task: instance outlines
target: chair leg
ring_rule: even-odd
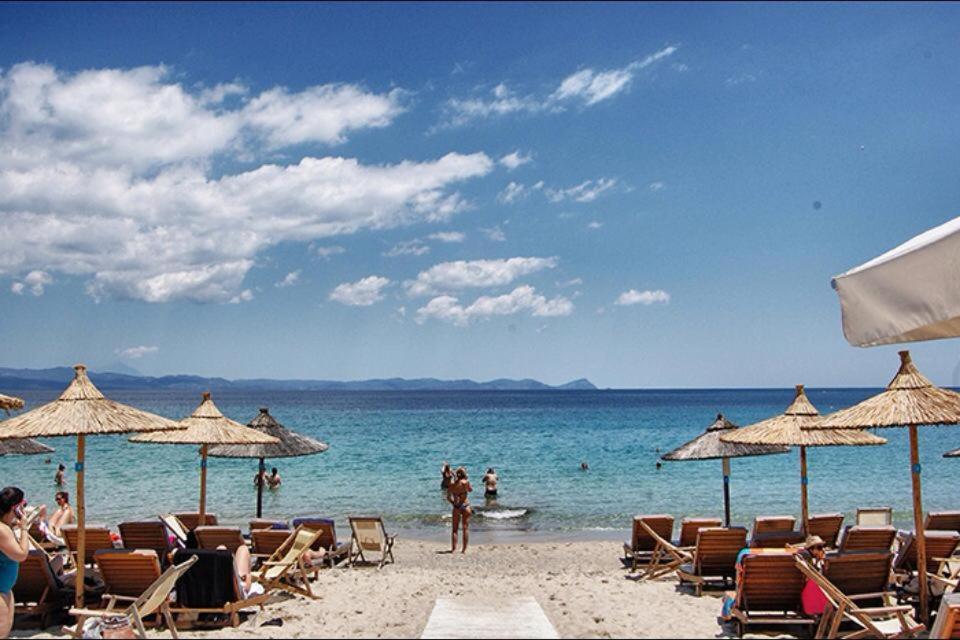
[[[174,640],[178,640],[178,634],[175,621],[169,607],[170,606],[166,604],[162,606],[162,611],[163,617],[170,631],[171,635]]]

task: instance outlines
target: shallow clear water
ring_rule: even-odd
[[[479,513],[472,527],[504,533],[520,531],[542,535],[595,535],[626,529],[633,514],[666,512],[679,516],[723,515],[720,461],[655,463],[659,456],[701,433],[719,410],[742,425],[782,412],[792,399],[793,389],[777,390],[731,390],[524,392],[219,392],[213,398],[225,415],[245,424],[265,405],[284,426],[330,443],[330,450],[320,455],[266,462],[279,468],[285,483],[278,492],[264,492],[264,517],[318,514],[339,518],[364,513],[384,515],[389,528],[441,534],[450,514],[438,488],[441,461],[466,466],[476,489],[471,498]],[[161,511],[196,510],[199,492],[199,458],[196,446],[131,444],[125,437],[104,436],[87,439],[87,521],[114,524],[125,519],[154,516]],[[890,441],[886,446],[817,448],[808,450],[811,512],[854,512],[858,506],[893,506],[898,524],[907,525],[912,518],[907,430],[886,428],[879,433]],[[797,451],[788,454],[732,460],[733,520],[746,524],[757,514],[799,514],[799,471]],[[208,508],[224,522],[245,523],[254,513],[256,460],[210,459],[208,471]],[[960,446],[960,427],[921,428],[924,509],[960,508],[955,482],[960,460],[941,458],[943,452]],[[68,487],[72,492],[75,438],[43,439],[57,450],[46,465],[43,456],[1,458],[0,484],[24,487],[31,504],[53,503],[55,463],[68,466]],[[189,414],[201,400],[195,392],[111,392],[110,397],[175,419]],[[808,390],[811,401],[824,413],[855,403],[877,392],[869,389]],[[479,479],[489,466],[495,467],[501,479],[499,503],[486,508]],[[56,392],[19,392],[31,408],[56,397]],[[587,473],[580,470],[581,460],[590,463]]]

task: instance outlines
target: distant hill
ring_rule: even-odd
[[[176,390],[292,390],[296,391],[353,390],[387,391],[458,390],[595,390],[595,386],[587,379],[578,379],[562,385],[553,386],[531,379],[498,379],[485,382],[477,382],[469,379],[445,380],[430,378],[410,379],[396,378],[353,381],[247,379],[233,380],[186,375],[174,375],[155,377],[108,371],[90,371],[90,379],[102,389],[145,390],[155,389]],[[8,391],[38,389],[61,389],[74,377],[74,370],[68,366],[44,369],[20,369],[0,367],[0,390]]]

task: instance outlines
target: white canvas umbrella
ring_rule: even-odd
[[[852,345],[861,347],[954,337],[960,335],[960,216],[913,238],[884,254],[833,279],[833,286],[840,298],[844,335]]]

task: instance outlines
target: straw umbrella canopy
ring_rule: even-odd
[[[0,440],[0,456],[11,455],[34,455],[54,452],[52,448],[30,439],[18,439]],[[3,409],[6,415],[10,416],[10,409],[22,409],[24,406],[24,401],[20,398],[8,396],[0,394],[0,409]]]
[[[729,480],[730,482],[730,458],[788,453],[789,447],[777,446],[730,443],[721,440],[721,435],[740,427],[718,413],[715,421],[706,428],[705,432],[685,444],[662,456],[664,461],[686,461],[722,459],[725,524],[729,527],[731,521]]]
[[[800,451],[801,499],[801,513],[803,532],[807,532],[809,519],[808,498],[807,447],[830,446],[860,446],[885,444],[887,440],[861,430],[810,430],[806,428],[818,424],[821,418],[818,411],[807,397],[803,385],[796,385],[795,398],[786,411],[782,414],[722,435],[721,439],[726,442],[746,444],[760,444],[790,446],[798,446]]]
[[[242,458],[259,458],[258,470],[260,481],[257,482],[257,499],[256,518],[262,517],[262,496],[263,488],[262,475],[265,469],[265,459],[306,456],[324,452],[329,448],[327,444],[309,437],[295,433],[282,425],[270,414],[267,407],[261,407],[258,414],[247,426],[277,438],[278,444],[217,445],[210,448],[209,455],[213,457]]]
[[[187,428],[177,431],[161,432],[144,434],[132,437],[130,442],[164,444],[199,444],[201,457],[199,520],[203,524],[206,511],[206,485],[208,449],[210,445],[262,445],[279,443],[278,438],[244,426],[224,416],[212,401],[210,392],[203,392],[202,402],[190,416],[180,421],[180,425]]]
[[[24,408],[24,402],[21,398],[8,396],[0,394],[0,409],[3,409],[9,416],[9,410],[18,410]]]
[[[909,428],[909,437],[915,528],[918,545],[918,567],[926,567],[926,553],[924,537],[921,480],[921,467],[919,459],[918,426],[955,425],[960,423],[960,393],[937,387],[916,368],[908,351],[899,351],[901,364],[899,370],[883,392],[847,409],[841,410],[824,417],[821,423],[811,428],[811,433],[823,428],[838,429],[905,427]],[[920,602],[923,621],[928,620],[927,580],[920,580]]]
[[[40,437],[77,436],[76,489],[78,536],[77,557],[83,559],[85,551],[85,524],[84,473],[86,437],[94,435],[112,435],[125,433],[175,430],[183,428],[175,421],[107,399],[88,378],[86,366],[79,364],[74,367],[75,377],[58,399],[0,423],[0,439]],[[84,563],[80,561],[77,568],[77,584],[83,585],[84,573]],[[83,590],[77,589],[76,606],[82,606]]]

